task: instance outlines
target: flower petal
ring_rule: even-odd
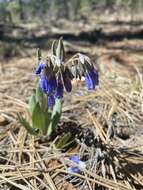
[[[96,88],[94,87],[99,84],[99,78],[97,70],[93,67],[92,67],[89,72],[85,75],[85,83],[88,89],[88,90],[92,90]]]
[[[46,68],[45,67],[45,63],[41,61],[38,65],[35,72],[37,75],[41,73],[42,69]]]
[[[67,77],[68,78],[63,78],[64,82],[64,86],[67,92],[71,92],[72,88],[71,80]]]
[[[88,74],[86,74],[85,77],[85,83],[87,87],[88,90],[93,90],[95,88],[94,81],[90,75]]]
[[[81,161],[77,155],[74,155],[70,157],[70,161],[71,159],[74,163],[78,164],[79,168],[75,166],[72,166],[68,168],[68,171],[74,173],[80,173],[81,170],[86,168],[86,166],[85,162]]]
[[[62,81],[58,81],[58,84],[55,95],[56,98],[62,98],[63,96],[63,86]]]
[[[49,86],[48,83],[48,82],[45,76],[43,74],[40,78],[40,86],[43,92],[47,93],[49,87],[47,86]]]
[[[69,167],[67,171],[70,173],[80,173],[80,169],[77,167],[71,167],[73,166]]]
[[[57,86],[57,81],[55,76],[51,76],[49,80],[48,81],[48,86],[47,93],[50,94],[54,92],[56,90]]]
[[[65,84],[63,84],[67,92],[71,92],[72,88],[72,84],[71,81],[73,78],[72,79],[73,76],[69,70],[70,69],[66,68],[65,71],[62,72],[62,76],[63,82]]]
[[[70,161],[71,160],[74,162],[78,164],[80,160],[78,156],[74,155],[70,157]]]
[[[53,95],[49,95],[48,98],[48,107],[51,108],[53,107],[55,103],[55,99]]]
[[[81,161],[79,161],[79,165],[81,169],[85,169],[86,167],[86,166],[85,162]]]
[[[93,70],[95,77],[94,75],[95,81],[95,85],[98,85],[99,83],[99,77],[98,72],[94,67],[94,70]]]

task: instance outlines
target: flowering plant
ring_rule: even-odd
[[[18,115],[19,120],[22,124],[28,131],[31,134],[35,135],[39,133],[50,136],[55,130],[57,126],[60,119],[61,113],[61,108],[62,104],[61,101],[64,95],[64,90],[68,92],[68,93],[72,91],[72,79],[81,79],[81,77],[85,77],[85,84],[88,90],[93,90],[98,84],[98,73],[96,69],[88,57],[82,54],[76,54],[69,60],[65,62],[65,53],[62,38],[57,41],[54,41],[52,45],[51,55],[47,57],[46,61],[42,58],[40,49],[38,52],[38,65],[35,72],[39,79],[37,87],[34,91],[29,101],[28,108],[28,112],[32,122],[28,122],[24,117],[19,114]]]
[[[70,173],[79,173],[83,170],[86,169],[86,164],[83,160],[82,162],[77,155],[74,155],[70,157],[70,160],[74,162],[77,166],[72,166],[68,167],[68,170],[66,170]]]

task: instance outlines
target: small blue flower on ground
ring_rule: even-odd
[[[71,167],[73,166],[70,167],[66,170],[70,173],[80,173],[80,169],[77,167]]]
[[[71,160],[76,163],[79,164],[80,160],[78,156],[74,155],[70,157],[70,161]]]
[[[71,156],[70,160],[77,164],[78,164],[79,168],[75,166],[71,166],[68,168],[68,172],[73,173],[80,173],[82,169],[85,169],[86,167],[86,166],[85,162],[81,161],[78,156],[74,155],[72,156]]]

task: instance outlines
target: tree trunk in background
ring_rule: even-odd
[[[19,0],[19,14],[20,20],[24,21],[25,19],[24,10],[24,6],[23,8],[24,5],[22,0]]]

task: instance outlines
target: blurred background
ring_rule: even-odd
[[[87,53],[92,51],[97,45],[99,50],[96,49],[97,55],[100,48],[120,49],[142,51],[143,25],[143,0],[87,0],[23,0],[0,0],[0,59],[8,59],[15,56],[25,56],[33,54],[38,46],[43,49],[47,49],[51,43],[51,40],[56,39],[63,35],[67,49],[70,53],[79,51]],[[87,51],[89,47],[91,51]]]

